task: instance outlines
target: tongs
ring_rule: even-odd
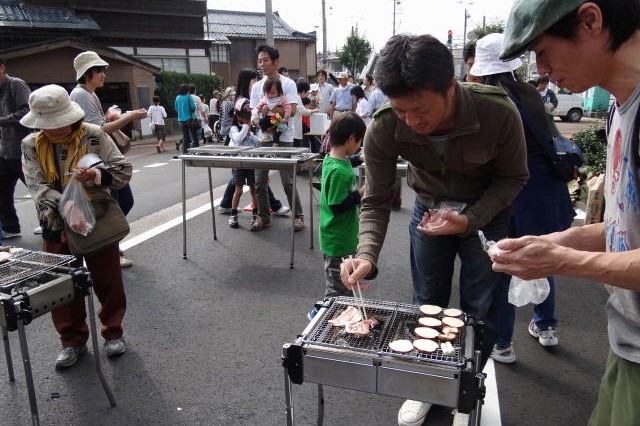
[[[365,320],[368,320],[364,304],[364,299],[361,292],[359,281],[356,281],[355,287],[357,290],[358,294],[356,294],[356,290],[352,286],[352,292],[356,303],[356,307],[360,310]],[[355,263],[352,255],[350,255],[348,259],[350,260],[352,268],[355,272]]]

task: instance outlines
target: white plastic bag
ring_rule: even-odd
[[[65,222],[72,231],[78,234],[85,236],[91,233],[95,225],[95,212],[81,182],[76,179],[73,175],[64,190],[60,199],[58,208],[61,215]]]
[[[512,276],[508,294],[508,302],[518,307],[523,306],[529,303],[536,304],[542,303],[548,296],[550,292],[550,286],[547,278],[543,278],[532,280],[523,280],[515,276]]]
[[[204,137],[209,138],[213,136],[213,132],[209,125],[206,123],[203,124],[203,129]]]

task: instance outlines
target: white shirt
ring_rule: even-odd
[[[298,95],[297,100],[298,104],[294,118],[293,116],[294,139],[302,140],[304,135],[303,133],[302,116],[304,115],[309,116],[312,114],[312,110],[307,109],[303,106],[301,98]]]
[[[327,113],[330,105],[330,101],[331,95],[335,89],[335,87],[325,82],[324,84],[319,84],[319,88],[318,92],[319,92],[321,98],[321,102],[318,107],[321,113]]]
[[[151,105],[147,111],[147,113],[151,120],[151,124],[158,125],[163,125],[165,124],[164,120],[167,116],[166,110],[163,106],[157,105]]]
[[[358,102],[356,106],[355,112],[362,118],[366,125],[368,125],[369,124],[371,120],[371,116],[369,114],[369,103],[366,98],[361,98]]]
[[[291,105],[298,105],[298,96],[296,83],[289,78],[278,74],[283,90],[283,95],[287,97]],[[263,86],[268,76],[264,76],[262,79],[254,84],[251,90],[250,101],[250,108],[256,108],[263,96]],[[293,142],[294,136],[292,120],[290,116],[287,128],[280,134],[280,142]]]

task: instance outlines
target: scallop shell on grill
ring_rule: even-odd
[[[437,350],[439,346],[435,341],[427,339],[418,339],[413,342],[413,346],[419,351],[422,352],[431,353]]]
[[[389,344],[389,348],[394,351],[396,352],[405,353],[410,352],[414,349],[413,343],[409,340],[399,339],[401,340],[395,340],[390,342]]]
[[[458,317],[462,315],[462,311],[460,309],[454,308],[448,308],[443,311],[444,316],[453,317]]]
[[[436,318],[427,316],[428,317],[422,317],[418,319],[418,323],[422,326],[427,327],[441,327],[442,325],[442,321]]]
[[[440,332],[432,328],[428,327],[419,327],[415,328],[414,332],[419,338],[426,339],[433,339],[437,337],[440,333]]]
[[[442,312],[442,308],[440,306],[434,305],[421,305],[419,309],[424,314],[430,316],[434,316],[439,314]]]
[[[450,317],[444,317],[442,320],[443,324],[453,327],[460,328],[464,326],[464,321],[458,318]]]

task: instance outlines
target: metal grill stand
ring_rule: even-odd
[[[112,407],[116,405],[115,399],[102,371],[99,353],[94,304],[91,289],[92,282],[89,274],[85,268],[70,268],[59,266],[59,263],[69,263],[75,257],[24,250],[7,264],[0,266],[0,322],[10,383],[15,379],[8,335],[8,331],[18,331],[21,352],[30,406],[32,425],[36,426],[40,424],[29,351],[25,328],[33,319],[69,302],[76,297],[88,297],[90,328],[93,346],[96,371],[102,386]],[[25,280],[38,278],[36,286],[21,287]]]
[[[481,412],[485,391],[484,380],[486,375],[479,371],[481,350],[476,350],[478,337],[482,334],[483,324],[465,315],[465,323],[455,344],[457,348],[454,356],[444,355],[440,349],[428,355],[414,350],[410,355],[393,352],[388,346],[389,342],[399,338],[410,338],[414,326],[421,314],[417,306],[367,300],[363,301],[369,316],[376,316],[382,323],[380,329],[370,335],[362,337],[346,335],[326,322],[333,318],[347,306],[355,304],[353,298],[340,297],[330,299],[315,305],[320,310],[302,333],[291,343],[283,344],[282,360],[285,382],[285,409],[288,426],[295,425],[291,383],[301,384],[305,381],[318,384],[318,426],[323,424],[324,403],[323,384],[332,386],[423,401],[454,408],[461,412],[470,414],[470,425],[479,426]]]

